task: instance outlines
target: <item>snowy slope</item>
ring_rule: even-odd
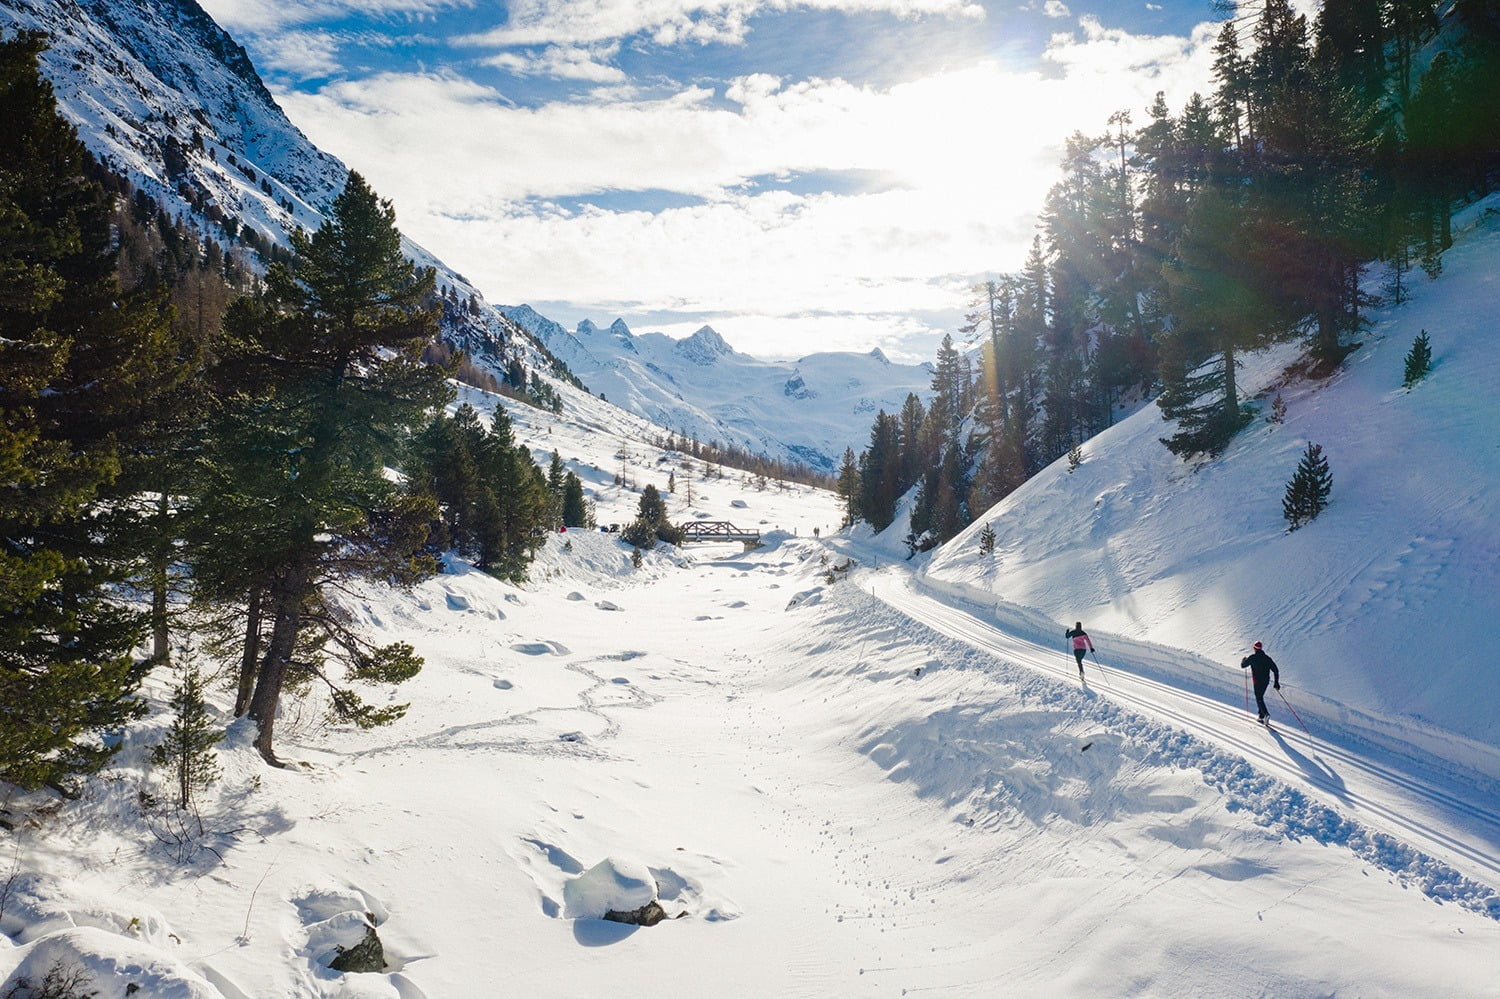
[[[266,89],[244,51],[192,0],[0,0],[0,29],[44,31],[52,41],[42,58],[42,71],[51,82],[62,114],[78,129],[81,141],[102,161],[206,238],[230,248],[252,229],[269,243],[287,246],[293,229],[315,230],[346,181],[348,167],[312,144],[287,118]],[[452,313],[444,336],[479,360],[502,370],[511,352],[522,356],[530,368],[545,369],[545,359],[486,304],[475,318],[460,310]],[[484,298],[459,272],[404,236],[402,249],[418,266],[434,268],[439,289],[452,289],[459,301]],[[258,265],[253,255],[245,255],[248,266]]]
[[[662,428],[571,385],[555,385],[565,404],[560,415],[511,402],[462,384],[449,410],[466,403],[477,408],[487,423],[495,405],[504,403],[518,439],[528,446],[539,466],[548,468],[554,449],[584,485],[585,499],[594,503],[599,524],[626,524],[635,517],[643,487],[654,484],[668,504],[668,516],[674,523],[701,520],[730,521],[734,526],[767,534],[782,532],[795,536],[828,535],[838,528],[841,518],[837,497],[827,490],[782,481],[759,482],[745,471],[717,465],[710,469],[679,452],[666,450],[652,442],[665,436]]]
[[[931,396],[931,365],[896,364],[888,360],[878,348],[868,353],[816,352],[793,362],[768,361],[737,352],[708,325],[681,341],[659,333],[634,334],[621,319],[604,330],[586,320],[572,333],[525,305],[500,310],[557,355],[590,389],[650,421],[704,441],[719,440],[775,457],[790,459],[830,473],[835,472],[846,448],[863,449],[877,411],[898,412],[910,392],[925,400]]]
[[[16,795],[7,802],[9,872],[0,926],[0,989],[62,963],[85,970],[100,996],[463,998],[505,991],[556,999],[681,988],[716,997],[1276,995],[1491,996],[1500,937],[1500,778],[1474,774],[1462,753],[1422,765],[1359,739],[1360,703],[1306,711],[1318,734],[1259,730],[1238,709],[1238,670],[1093,627],[1103,660],[1081,685],[1051,639],[1055,620],[884,554],[864,533],[827,539],[838,508],[830,493],[714,478],[643,441],[654,427],[568,387],[564,415],[513,406],[516,431],[540,460],[555,448],[584,479],[602,520],[629,516],[643,484],[677,478],[670,515],[760,521],[769,545],[746,555],[735,546],[650,555],[638,570],[614,537],[584,530],[550,536],[523,588],[496,581],[457,561],[407,596],[372,586],[341,598],[353,624],[375,641],[410,641],[428,662],[419,677],[391,696],[412,706],[397,725],[367,732],[325,726],[312,705],[289,701],[278,729],[291,770],[267,770],[238,722],[220,753],[224,776],[192,817],[143,805],[142,791],[165,799],[170,789],[146,759],[165,729],[169,673],[150,678],[156,712],[124,733],[118,762],[76,804]],[[596,911],[639,903],[644,870],[669,920],[649,929],[604,922]],[[367,921],[377,926],[386,962],[382,971],[339,975],[328,962],[364,937]],[[1288,693],[1306,707],[1302,677],[1287,654]],[[1456,253],[1444,280],[1462,288],[1467,267]],[[488,411],[495,398],[466,389],[462,399]],[[1008,508],[1042,526],[1049,510]],[[1106,463],[1095,450],[1071,479]],[[1438,282],[1411,309],[1437,306]],[[1060,482],[1033,502],[1062,503]],[[1454,357],[1438,341],[1439,377]],[[1336,504],[1302,534],[1335,521]]]
[[[1008,498],[932,558],[927,574],[950,589],[1031,608],[1062,630],[1080,618],[1102,648],[1132,638],[1189,650],[1207,669],[1234,668],[1255,640],[1263,641],[1290,681],[1337,710],[1363,712],[1371,723],[1449,732],[1493,746],[1500,740],[1500,700],[1490,656],[1500,637],[1500,346],[1493,333],[1494,304],[1500,297],[1500,200],[1474,205],[1455,221],[1460,234],[1438,280],[1416,283],[1410,303],[1376,313],[1363,345],[1330,382],[1285,381],[1282,372],[1298,355],[1291,345],[1246,358],[1240,384],[1270,411],[1268,396],[1279,392],[1288,407],[1284,424],[1257,419],[1217,461],[1184,464],[1157,442],[1169,432],[1155,406],[1143,409],[1085,445],[1083,464],[1072,473],[1061,460]],[[1323,446],[1334,479],[1330,505],[1313,523],[1289,534],[1281,510],[1282,495],[1309,441]],[[1402,386],[1405,355],[1421,329],[1433,339],[1434,370],[1409,393]],[[977,534],[989,522],[999,537],[993,558],[980,553]]]
[[[385,731],[325,730],[301,711],[283,724],[288,771],[263,767],[239,724],[221,754],[226,776],[202,802],[203,835],[141,816],[138,790],[166,791],[143,763],[166,721],[160,715],[131,729],[118,765],[82,801],[20,827],[0,940],[0,973],[37,976],[57,958],[88,970],[101,996],[124,999],[132,983],[154,996],[465,997],[516,992],[544,999],[669,991],[726,997],[1274,995],[1474,996],[1492,994],[1500,933],[1500,899],[1490,887],[1341,815],[1238,755],[1122,706],[1111,695],[947,637],[827,573],[840,559],[803,537],[748,555],[631,568],[620,544],[595,532],[551,537],[534,584],[518,589],[456,564],[406,597],[370,588],[345,602],[357,625],[378,641],[410,640],[428,659],[423,674],[398,696],[413,703],[408,717]],[[608,873],[648,871],[668,921],[647,929],[600,921],[596,910],[638,903],[640,885]],[[385,970],[341,976],[327,962],[363,937],[367,919],[379,927]],[[903,577],[899,566],[854,572],[883,585]]]
[[[256,74],[243,50],[190,0],[2,0],[0,19],[8,28],[44,31],[52,41],[43,58],[43,71],[51,81],[61,110],[95,154],[177,215],[199,221],[203,231],[223,241],[224,233],[195,208],[184,192],[195,191],[218,217],[238,218],[275,242],[286,243],[286,234],[297,225],[314,229],[321,221],[320,212],[342,188],[347,169],[334,158],[318,150],[287,120]]]

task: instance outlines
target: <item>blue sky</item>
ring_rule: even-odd
[[[490,302],[530,305],[569,327],[586,318],[682,336],[709,322],[739,350],[770,357],[880,347],[895,358],[930,360],[943,333],[956,331],[974,282],[1020,265],[1067,134],[1102,131],[1109,113],[1124,108],[1140,118],[1157,89],[1175,106],[1206,85],[1212,28],[1223,16],[1210,1],[973,3],[969,0],[345,0],[204,0],[204,7],[244,45],[289,115],[315,142],[359,170],[395,205],[403,229],[477,284]]]

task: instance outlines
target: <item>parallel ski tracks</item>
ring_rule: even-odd
[[[1098,677],[1102,669],[1106,683],[1094,686],[1096,694],[1236,752],[1252,765],[1314,795],[1316,799],[1449,864],[1467,876],[1500,890],[1500,811],[1489,803],[1498,799],[1472,800],[1449,788],[1376,761],[1344,746],[1279,723],[1273,734],[1259,728],[1242,708],[1191,690],[1117,668],[1103,667],[1091,660],[1084,667]],[[1061,647],[1050,648],[1011,634],[959,608],[916,592],[908,583],[884,577],[869,587],[873,595],[898,611],[950,637],[1038,671],[1076,682],[1076,667]],[[1312,727],[1329,726],[1328,731],[1358,739],[1358,732],[1321,718],[1314,718]],[[1289,752],[1306,761],[1315,773],[1288,756]],[[1402,758],[1425,770],[1415,758]]]

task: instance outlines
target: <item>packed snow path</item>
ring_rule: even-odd
[[[1115,703],[1238,753],[1259,770],[1308,791],[1335,810],[1422,851],[1491,888],[1500,888],[1500,784],[1485,772],[1465,771],[1448,761],[1432,758],[1414,746],[1393,746],[1388,735],[1378,739],[1347,716],[1340,719],[1318,711],[1310,704],[1294,708],[1301,721],[1287,709],[1299,693],[1290,678],[1283,684],[1289,700],[1268,689],[1266,696],[1275,727],[1260,729],[1241,696],[1241,669],[1226,668],[1220,685],[1212,686],[1185,670],[1170,681],[1159,679],[1164,663],[1121,660],[1107,653],[1086,658],[1084,683]],[[889,605],[934,630],[1009,661],[1077,682],[1074,660],[1061,638],[1064,623],[1057,624],[1058,640],[1049,644],[1015,634],[986,619],[980,609],[964,610],[950,595],[940,600],[923,592],[912,574],[893,568],[863,578],[866,589]],[[1492,774],[1499,755],[1493,747],[1465,744],[1466,754]]]

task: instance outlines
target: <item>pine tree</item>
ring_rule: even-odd
[[[1157,402],[1166,418],[1178,421],[1178,432],[1162,441],[1176,455],[1217,454],[1250,418],[1240,407],[1236,374],[1238,353],[1266,344],[1291,324],[1277,308],[1252,251],[1257,242],[1250,238],[1250,220],[1234,184],[1218,180],[1203,185],[1195,196],[1190,215],[1165,274],[1174,319],[1172,328],[1162,335],[1160,345],[1162,391]]]
[[[861,454],[858,473],[860,496],[858,508],[861,517],[871,524],[876,532],[882,531],[894,520],[896,503],[899,497],[901,457],[899,430],[896,420],[881,410],[877,414],[871,433],[870,446]]]
[[[563,490],[566,470],[559,451],[553,450],[551,457],[546,481],[550,499],[550,506],[553,524],[562,525],[562,510]]]
[[[532,458],[529,449],[516,441],[509,417],[503,406],[496,406],[490,430],[480,445],[478,463],[481,486],[478,522],[479,553],[476,564],[492,574],[517,583],[524,582],[530,562],[552,527],[551,498],[544,473]]]
[[[564,481],[562,516],[564,526],[571,528],[582,528],[591,527],[589,511],[581,481],[575,473],[567,471]]]
[[[851,526],[858,517],[859,497],[859,473],[855,455],[852,448],[846,448],[841,464],[836,487],[836,493],[842,508],[841,527]]]
[[[1431,366],[1431,352],[1429,336],[1424,328],[1414,340],[1411,348],[1405,360],[1404,386],[1409,389],[1413,386],[1427,374]]]
[[[123,466],[122,448],[155,398],[159,375],[171,367],[172,336],[160,293],[122,294],[115,272],[116,253],[110,233],[111,198],[90,175],[94,166],[72,127],[58,115],[52,90],[37,70],[43,39],[24,33],[0,44],[0,235],[0,484],[0,681],[0,779],[28,786],[60,783],[103,766],[114,752],[96,734],[140,715],[144,708],[133,696],[145,667],[131,657],[142,636],[144,616],[114,599],[134,559],[111,522],[117,504],[106,502]]]
[[[335,580],[374,578],[407,585],[436,570],[435,560],[419,553],[439,512],[431,497],[401,488],[382,471],[401,454],[411,431],[448,396],[444,369],[421,361],[421,350],[436,334],[432,271],[418,271],[403,255],[391,205],[379,199],[358,174],[351,173],[326,222],[314,234],[294,233],[292,261],[271,267],[264,298],[237,302],[225,323],[233,348],[225,351],[218,376],[233,390],[203,464],[196,566],[226,593],[248,594],[268,628],[247,713],[259,724],[255,744],[267,762],[278,764],[273,748],[275,716],[289,674],[327,684],[333,717],[362,725],[381,724],[402,716],[404,704],[377,708],[362,703],[347,682],[401,682],[418,672],[422,660],[406,645],[375,647],[350,630],[328,604],[327,587]],[[344,676],[329,675],[330,665],[343,665]]]
[[[671,524],[667,517],[667,508],[665,500],[653,484],[647,484],[643,490],[638,505],[637,517],[621,534],[623,540],[638,549],[655,547],[658,541],[680,546],[682,539],[682,529]]]
[[[202,695],[202,680],[196,667],[189,666],[184,673],[170,701],[174,716],[165,740],[153,749],[152,760],[155,766],[169,768],[177,788],[176,806],[180,809],[190,809],[195,793],[213,785],[220,776],[220,769],[213,749],[225,736],[214,726]]]
[[[986,523],[979,535],[979,547],[982,554],[993,554],[996,545],[997,537],[991,524]]]
[[[1320,445],[1309,443],[1293,476],[1287,486],[1283,502],[1283,513],[1290,526],[1288,531],[1294,531],[1317,517],[1326,506],[1331,490],[1332,476]]]

